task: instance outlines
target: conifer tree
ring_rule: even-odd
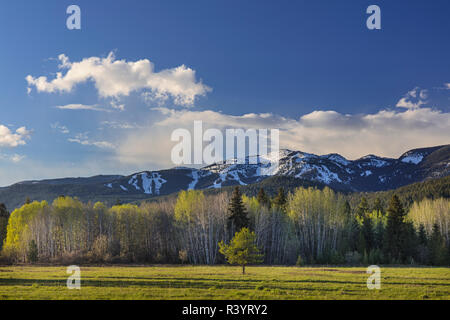
[[[375,247],[375,237],[373,224],[371,218],[367,216],[365,216],[363,220],[361,231],[364,241],[366,251],[369,252]]]
[[[250,232],[247,228],[242,228],[240,232],[237,232],[229,245],[227,245],[222,241],[219,243],[220,251],[225,257],[230,264],[237,264],[242,266],[242,273],[245,274],[245,266],[248,264],[252,264],[261,263],[263,260],[263,256],[260,251],[256,244],[256,236],[254,232]]]
[[[287,199],[284,189],[282,187],[280,188],[279,188],[277,196],[273,199],[273,206],[282,210],[282,211],[286,211]]]
[[[406,231],[404,218],[406,214],[400,201],[397,195],[393,195],[390,201],[389,206],[387,210],[388,217],[387,218],[387,224],[386,228],[385,237],[384,249],[386,254],[391,260],[391,262],[397,261],[398,262],[402,260],[403,256],[403,252],[405,240],[405,235]]]
[[[27,254],[28,262],[33,263],[34,263],[38,261],[38,248],[36,243],[35,240],[31,240],[29,243],[28,251]]]
[[[249,221],[246,209],[243,203],[241,194],[238,186],[236,186],[233,192],[228,209],[230,214],[229,218],[229,222],[233,224],[237,231],[243,228],[248,227]]]
[[[270,208],[270,206],[271,206],[269,197],[268,197],[263,188],[260,188],[259,193],[258,191],[257,199],[260,204],[265,207]]]
[[[446,251],[444,238],[442,237],[439,226],[436,222],[433,226],[432,232],[429,243],[430,254],[430,258],[432,265],[443,265],[446,261]]]
[[[425,226],[422,224],[420,224],[418,234],[419,244],[423,245],[427,245],[427,237],[425,229]]]
[[[3,242],[5,241],[7,233],[7,228],[9,216],[9,214],[7,210],[5,205],[2,203],[0,203],[0,251],[2,250]]]

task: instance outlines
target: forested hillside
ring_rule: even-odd
[[[224,258],[219,252],[218,242],[229,243],[235,232],[246,226],[255,233],[257,246],[262,250],[265,264],[382,264],[393,263],[443,265],[450,265],[450,240],[449,236],[450,214],[450,199],[437,197],[415,201],[408,210],[398,196],[394,195],[387,201],[377,198],[373,201],[362,197],[358,205],[351,205],[346,195],[335,192],[327,187],[321,189],[299,187],[288,193],[281,188],[272,197],[261,188],[256,196],[241,194],[239,188],[232,193],[205,194],[202,190],[181,191],[176,198],[170,197],[140,204],[119,204],[109,207],[102,203],[84,203],[74,198],[61,196],[50,204],[45,201],[28,203],[12,212],[8,220],[6,237],[2,251],[2,259],[6,262],[107,263],[176,263],[211,264],[224,263]]]

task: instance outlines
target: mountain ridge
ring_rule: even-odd
[[[249,160],[255,160],[254,157],[246,157],[245,163],[238,163],[237,159],[215,163],[198,169],[183,167],[153,171],[141,171],[127,176],[117,175],[100,175],[82,178],[69,178],[22,181],[7,187],[0,188],[0,202],[5,202],[9,208],[18,207],[28,197],[33,200],[49,200],[60,195],[76,196],[86,200],[109,199],[124,199],[129,201],[170,194],[181,190],[204,189],[218,189],[228,186],[239,185],[243,186],[260,182],[270,177],[291,177],[311,182],[312,185],[325,185],[339,191],[362,192],[382,191],[393,189],[413,183],[450,175],[450,144],[432,147],[411,149],[405,152],[398,159],[382,157],[370,154],[355,160],[349,160],[336,153],[320,155],[286,149],[280,150],[280,159],[277,166],[273,154],[261,157],[257,156],[257,163],[251,164]]]

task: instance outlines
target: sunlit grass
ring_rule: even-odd
[[[450,268],[381,268],[381,290],[368,290],[366,283],[368,276],[365,268],[307,267],[248,267],[246,276],[241,274],[241,268],[229,266],[161,266],[81,267],[81,290],[69,290],[66,286],[67,275],[65,267],[38,267],[18,266],[14,267],[0,267],[0,300],[7,299],[284,299],[407,299],[450,299]]]

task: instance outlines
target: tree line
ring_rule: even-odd
[[[386,205],[380,198],[370,202],[363,197],[358,205],[351,206],[346,196],[330,189],[298,188],[287,194],[281,187],[275,197],[269,197],[262,188],[256,196],[243,196],[237,186],[231,194],[225,192],[208,196],[200,190],[181,191],[177,198],[137,205],[131,204],[119,204],[109,207],[102,203],[83,203],[75,198],[61,196],[50,204],[45,201],[28,202],[10,214],[0,204],[0,239],[1,259],[8,262],[77,263],[161,263],[220,264],[225,263],[225,254],[234,252],[233,243],[246,243],[254,236],[254,253],[258,252],[256,261],[271,265],[280,264],[284,265],[341,264],[355,265],[362,264],[405,264],[450,265],[450,240],[449,233],[450,211],[450,200],[444,198],[414,202],[408,212],[395,194]],[[245,231],[240,236],[236,239],[238,231]]]

